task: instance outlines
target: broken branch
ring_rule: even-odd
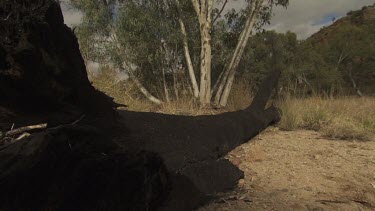
[[[41,124],[28,126],[23,127],[12,130],[9,131],[5,133],[5,136],[11,136],[15,135],[29,131],[39,129],[45,129],[47,127],[47,123],[45,123]]]

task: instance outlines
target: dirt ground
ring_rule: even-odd
[[[238,187],[234,191],[222,194],[220,198],[200,209],[200,211],[213,210],[312,210],[375,210],[375,141],[365,142],[337,140],[330,140],[323,137],[318,132],[310,131],[280,131],[275,128],[271,128],[257,137],[252,142],[242,145],[230,153],[228,158],[245,173],[245,178],[239,181]]]

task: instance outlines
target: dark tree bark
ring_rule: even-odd
[[[39,1],[31,0],[0,3],[0,16],[11,14],[7,20],[0,20],[0,94],[0,132],[8,132],[13,124],[18,128],[46,123],[48,128],[38,128],[39,132],[28,131],[31,135],[18,141],[0,145],[0,211],[25,210],[155,210],[158,206],[162,210],[191,210],[203,203],[217,192],[233,188],[239,179],[243,177],[243,172],[223,157],[231,150],[254,137],[268,126],[280,120],[280,111],[274,107],[266,107],[267,102],[277,84],[280,72],[274,72],[265,80],[253,102],[246,110],[211,116],[176,116],[152,113],[142,113],[123,111],[116,112],[110,98],[93,88],[87,78],[83,60],[80,54],[77,40],[72,32],[63,22],[61,10],[56,2],[51,0]],[[76,125],[69,124],[83,116],[86,117]],[[17,139],[16,134],[8,134],[7,138]],[[40,6],[40,2],[46,3]]]
[[[0,210],[8,211],[29,210],[145,210],[153,210],[160,205],[169,192],[169,178],[168,173],[162,160],[157,154],[148,152],[127,152],[122,149],[104,135],[97,132],[97,128],[82,126],[64,127],[34,134],[29,137],[10,145],[0,146]]]
[[[126,139],[120,137],[116,141],[123,146],[131,150],[137,150],[141,149],[158,153],[164,159],[167,169],[175,176],[181,177],[197,190],[194,197],[188,193],[184,195],[183,199],[171,199],[171,205],[167,206],[170,210],[182,208],[172,206],[180,204],[172,201],[185,201],[191,198],[195,200],[190,205],[197,201],[196,198],[198,194],[202,197],[224,191],[232,188],[236,185],[238,180],[243,177],[243,172],[233,165],[227,160],[223,158],[226,154],[240,145],[248,141],[269,126],[279,121],[281,115],[280,110],[272,106],[267,108],[266,105],[274,89],[277,85],[280,71],[274,71],[270,75],[261,85],[258,93],[249,107],[241,111],[225,113],[217,115],[199,116],[179,116],[151,113],[146,113],[122,111],[123,123],[128,130],[128,135],[125,135]],[[184,187],[178,187],[178,185],[173,185],[174,192],[184,191]]]
[[[0,211],[51,210],[155,210],[169,193],[169,177],[163,160],[155,153],[143,151],[126,151],[111,140],[116,131],[113,127],[116,123],[116,112],[112,109],[115,105],[109,97],[98,91],[88,81],[84,64],[76,38],[70,28],[64,25],[61,10],[58,4],[52,0],[32,0],[28,1],[0,1],[0,16],[11,14],[7,20],[0,20],[0,134],[0,165]],[[28,130],[30,136],[14,142],[18,137],[17,130],[6,133],[11,127],[18,128],[25,126],[38,125],[46,122],[49,128],[38,127],[38,132]],[[12,140],[4,145],[1,140],[3,135]],[[85,118],[77,124],[68,124],[80,119],[85,114]],[[23,127],[22,132],[29,127]]]

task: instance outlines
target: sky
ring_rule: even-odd
[[[324,26],[330,25],[332,22],[332,18],[338,19],[346,15],[346,13],[352,10],[357,10],[365,6],[374,4],[375,0],[290,0],[290,4],[286,9],[282,7],[276,7],[274,11],[274,15],[271,21],[271,24],[265,27],[267,29],[274,30],[278,32],[283,32],[290,31],[297,34],[298,39],[305,39],[317,31]],[[65,4],[70,0],[63,0],[62,8],[64,16],[65,22],[67,25],[71,26],[80,22],[82,16],[79,12],[70,8]],[[239,9],[245,6],[245,0],[228,0],[227,9],[232,8]]]

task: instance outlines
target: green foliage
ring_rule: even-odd
[[[71,5],[83,13],[83,21],[76,29],[83,55],[86,60],[92,60],[104,64],[110,64],[120,68],[125,62],[128,67],[127,71],[131,71],[147,84],[148,88],[155,88],[160,87],[161,75],[164,71],[167,81],[171,84],[171,74],[177,69],[182,72],[186,67],[183,51],[182,35],[179,26],[178,17],[182,17],[187,30],[190,54],[192,58],[195,71],[198,76],[201,49],[199,21],[191,1],[180,1],[181,12],[179,14],[175,0],[156,1],[134,0],[72,0]],[[224,68],[225,64],[230,58],[238,41],[238,37],[243,29],[246,18],[249,14],[251,1],[248,1],[248,7],[238,11],[233,10],[226,14],[223,19],[218,18],[212,30],[213,58],[214,80]],[[257,26],[259,28],[268,23],[271,17],[273,7],[279,5],[286,6],[289,0],[271,0],[260,7],[260,16]],[[214,18],[220,14],[217,8],[213,13]],[[217,4],[224,1],[216,0]]]
[[[364,93],[374,92],[375,62],[375,34],[374,7],[370,6],[358,11],[350,12],[347,16],[324,28],[307,40],[299,41],[294,33],[290,32],[280,34],[273,31],[259,31],[251,39],[240,62],[237,77],[249,81],[252,87],[256,88],[258,84],[271,69],[281,69],[283,73],[281,87],[291,87],[295,90],[301,90],[308,93],[316,93],[321,92],[335,94],[349,90],[353,92],[352,84],[353,79]],[[125,62],[137,68],[133,70],[150,88],[159,89],[162,70],[166,71],[167,81],[171,82],[171,73],[177,69],[182,72],[186,66],[183,52],[182,35],[179,29],[178,16],[175,1],[113,0],[100,1],[86,0],[71,0],[72,5],[84,12],[83,22],[78,26],[76,31],[81,45],[81,49],[85,58],[103,63],[111,63],[119,67]],[[239,11],[231,10],[215,22],[212,31],[212,79],[216,80],[231,58],[250,9],[249,6]],[[197,75],[199,74],[200,50],[200,32],[197,17],[190,1],[181,1],[181,14],[187,29],[190,52]],[[271,17],[272,8],[277,5],[288,6],[288,0],[272,1],[261,8],[260,19],[257,24],[257,29],[268,23]],[[217,16],[220,10],[216,9],[213,16]]]
[[[309,72],[310,80],[315,80],[319,88],[328,88],[332,83],[339,87],[345,87],[348,91],[352,85],[352,79],[356,82],[359,87],[370,93],[375,91],[370,87],[373,82],[375,73],[375,61],[373,57],[375,54],[375,47],[374,43],[375,37],[375,21],[374,17],[375,11],[375,7],[365,7],[361,10],[348,13],[349,16],[343,18],[337,21],[331,26],[325,28],[301,44],[301,48],[308,53],[312,61],[305,61],[304,65],[310,65]],[[313,65],[317,66],[314,69]]]
[[[168,76],[180,65],[182,56],[181,37],[176,16],[177,12],[175,6],[169,1],[118,0],[95,1],[91,0],[72,0],[72,6],[82,11],[84,16],[82,22],[77,28],[76,33],[79,39],[82,52],[86,60],[92,60],[104,64],[108,64],[120,67],[125,71],[130,71],[143,81],[145,81],[146,87],[153,89],[160,86],[162,70],[165,70]]]
[[[279,69],[284,71],[284,78],[282,79],[286,84],[289,77],[292,77],[293,72],[290,70],[294,67],[295,55],[298,49],[298,42],[294,33],[288,32],[285,34],[280,34],[273,31],[266,31],[259,33],[252,37],[248,47],[239,66],[239,70],[238,77],[248,80],[251,85],[256,88],[262,79],[268,74],[270,70]]]
[[[237,78],[246,78],[255,88],[268,71],[274,69],[281,69],[283,72],[281,83],[282,87],[291,88],[293,93],[302,92],[302,94],[311,93],[344,94],[349,94],[354,93],[352,78],[362,91],[366,94],[374,93],[375,89],[374,81],[375,73],[375,42],[375,11],[374,7],[366,7],[359,11],[348,13],[352,15],[338,20],[332,25],[323,29],[308,39],[303,41],[298,41],[295,34],[290,32],[282,34],[271,31],[267,31],[259,33],[253,36],[239,67],[240,71]],[[232,36],[231,32],[220,35],[224,42]]]

